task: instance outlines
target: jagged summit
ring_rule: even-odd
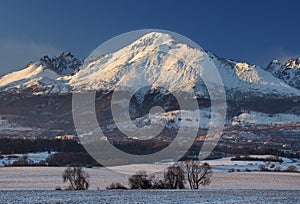
[[[275,69],[280,68],[282,65],[281,61],[277,59],[276,59],[274,60],[273,60],[267,65],[266,70],[270,70],[271,71]]]
[[[60,75],[68,75],[72,74],[79,69],[79,68],[82,64],[82,61],[74,56],[71,52],[62,52],[60,55],[56,56],[55,56],[51,58],[47,56],[43,56],[40,60],[42,66],[43,65],[44,67],[54,71]]]
[[[277,70],[287,68],[291,69],[296,68],[300,68],[300,57],[297,58],[293,58],[289,59],[284,65],[280,60],[276,59],[271,61],[266,68],[266,70],[274,71],[274,69],[279,69]]]
[[[296,58],[293,58],[287,61],[288,62],[284,65],[288,68],[300,68],[300,57]]]
[[[59,55],[51,58],[47,56],[42,57],[40,60],[34,63],[32,62],[28,63],[24,69],[14,72],[7,74],[0,78],[0,91],[7,91],[16,90],[17,92],[25,90],[33,91],[34,94],[45,94],[66,93],[70,91],[71,89],[67,84],[68,81],[72,74],[73,74],[79,69],[82,64],[82,61],[69,52],[63,53]]]
[[[300,57],[298,58],[292,58],[288,60],[285,64],[283,64],[278,60],[273,60],[266,68],[266,70],[272,73],[273,75],[274,76],[282,80],[291,86],[295,88],[300,89]]]

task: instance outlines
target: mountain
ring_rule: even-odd
[[[278,61],[273,61],[265,68],[255,65],[222,58],[202,49],[195,48],[180,41],[168,34],[153,32],[145,35],[126,46],[112,53],[108,53],[84,62],[76,58],[70,53],[63,53],[56,57],[51,58],[46,56],[34,63],[30,63],[22,70],[5,75],[0,78],[0,116],[5,119],[5,127],[0,128],[1,135],[45,136],[49,137],[57,135],[76,134],[72,116],[72,93],[93,90],[97,90],[96,103],[97,119],[102,129],[111,136],[117,138],[122,135],[114,123],[111,112],[111,103],[112,93],[118,86],[138,88],[142,78],[151,81],[151,86],[138,91],[131,100],[130,109],[131,118],[136,126],[148,126],[150,114],[152,124],[166,124],[167,129],[162,134],[171,137],[171,131],[178,129],[179,124],[184,124],[188,131],[191,121],[187,118],[180,118],[177,101],[171,93],[179,91],[188,92],[192,90],[195,94],[200,110],[183,110],[193,114],[200,114],[202,120],[200,126],[199,134],[204,134],[210,121],[210,96],[203,79],[209,74],[209,64],[213,63],[219,72],[223,82],[227,101],[227,113],[224,136],[232,141],[247,141],[256,137],[258,142],[267,135],[272,135],[273,139],[294,138],[300,133],[299,126],[300,110],[299,69],[299,59],[292,59],[283,65]],[[166,113],[148,113],[153,106],[163,106]],[[122,126],[130,129],[129,121],[122,121]],[[206,82],[215,86],[214,79]],[[187,102],[195,99],[186,97]],[[9,127],[22,127],[17,130]],[[161,86],[167,88],[162,91]],[[232,140],[233,137],[241,140]]]
[[[29,91],[36,95],[59,94],[65,94],[70,92],[71,88],[68,84],[72,74],[79,70],[80,66],[82,65],[82,61],[76,58],[69,52],[65,53],[62,53],[58,56],[51,58],[47,56],[42,57],[40,60],[34,63],[30,62],[25,69],[8,74],[0,78],[0,90],[7,92],[27,92]]]
[[[8,74],[0,78],[0,91],[2,95],[18,93],[29,93],[33,95],[66,95],[75,91],[92,90],[103,91],[107,93],[111,92],[119,85],[135,87],[137,82],[143,77],[152,82],[152,88],[158,85],[164,85],[169,91],[173,92],[177,90],[193,90],[198,98],[210,98],[203,80],[209,70],[206,66],[210,63],[214,63],[220,74],[226,91],[227,100],[233,101],[236,105],[238,100],[242,102],[248,101],[254,101],[260,98],[270,100],[274,98],[279,99],[285,99],[298,100],[300,94],[299,87],[299,58],[289,60],[284,66],[278,61],[273,61],[265,68],[243,62],[238,62],[222,58],[204,50],[194,48],[177,40],[169,34],[153,32],[143,36],[125,47],[113,53],[108,53],[90,61],[85,62],[75,57],[69,52],[61,54],[52,58],[45,56],[35,63],[29,63],[26,68],[19,71]],[[147,91],[138,97],[141,102]]]
[[[300,89],[300,58],[291,58],[293,59],[289,59],[285,64],[283,64],[278,60],[273,60],[266,68],[266,70],[270,72],[276,77],[283,80],[284,81],[291,86],[295,88]]]
[[[211,61],[215,64],[222,78],[226,91],[228,92],[227,97],[233,97],[238,96],[242,93],[247,93],[254,96],[261,95],[299,95],[299,91],[295,89],[299,83],[298,72],[299,61],[290,61],[286,64],[285,69],[281,69],[279,75],[276,67],[271,64],[265,70],[258,66],[240,62],[220,58],[213,54],[200,49],[196,49],[178,41],[168,34],[158,33],[149,33],[127,46],[113,53],[109,53],[101,56],[97,59],[81,67],[82,61],[76,58],[70,53],[63,53],[56,57],[50,58],[47,56],[42,57],[40,61],[29,65],[23,70],[3,76],[0,80],[0,90],[12,90],[32,89],[33,94],[65,94],[73,90],[101,90],[112,91],[122,79],[122,83],[131,83],[131,87],[142,76],[147,76],[150,81],[154,84],[161,84],[167,86],[169,91],[194,89],[199,96],[206,95],[205,85],[202,79],[206,73],[205,64]],[[136,74],[142,69],[143,74]],[[126,82],[122,76],[126,75]],[[180,54],[180,58],[176,57]]]
[[[240,92],[245,93],[249,93],[254,96],[267,94],[284,95],[299,95],[300,92],[291,87],[284,82],[258,66],[241,62],[237,62],[220,58],[215,55],[200,49],[196,49],[185,44],[179,42],[168,34],[156,33],[149,33],[136,41],[116,52],[105,55],[94,61],[82,69],[71,79],[70,84],[78,90],[86,89],[101,90],[113,90],[121,80],[124,86],[134,86],[134,83],[140,80],[141,75],[138,71],[142,68],[143,75],[154,84],[161,84],[166,86],[170,91],[179,90],[187,90],[193,88],[199,95],[203,94],[205,86],[202,79],[207,73],[205,66],[209,61],[213,61],[218,69],[223,81],[226,90],[232,94],[227,97],[240,95]],[[126,81],[121,78],[126,75]],[[178,54],[181,58],[177,58]]]

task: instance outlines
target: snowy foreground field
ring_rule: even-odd
[[[178,203],[182,204],[187,203],[231,203],[299,203],[300,201],[299,194],[300,196],[300,191],[267,190],[229,190],[221,189],[219,190],[216,189],[212,190],[203,190],[199,191],[179,190],[175,191],[165,190],[161,191],[141,190],[123,190],[115,191],[99,190],[80,192],[52,191],[4,191],[0,192],[0,203],[70,203],[101,203],[138,204],[147,203],[154,204],[163,203],[173,204]]]
[[[300,173],[276,172],[233,172],[231,173],[223,171],[224,172],[213,171],[212,182],[206,189],[266,189],[289,190],[300,190]],[[62,177],[63,171],[67,168],[61,167],[4,167],[0,169],[0,190],[53,190],[57,187],[66,188],[68,184],[63,184]],[[131,166],[115,167],[114,171],[104,168],[83,169],[90,174],[90,190],[104,189],[113,182],[119,182],[126,186],[128,182],[128,175],[115,172],[122,170],[126,172],[141,170],[150,170],[154,168],[154,165],[129,165]],[[157,173],[158,178],[162,176],[162,173]]]
[[[104,190],[106,186],[113,182],[120,182],[126,186],[128,175],[114,172],[121,169],[125,171],[138,170],[140,169],[149,170],[156,167],[155,165],[138,165],[136,166],[131,166],[115,167],[114,171],[103,168],[83,169],[90,174],[90,179],[91,187],[89,191],[80,192],[66,191],[53,191],[57,187],[65,188],[66,186],[62,181],[62,174],[65,168],[61,167],[6,167],[0,168],[0,203],[123,203],[206,203],[300,203],[300,173],[295,173],[279,172],[275,173],[267,172],[237,172],[215,171],[212,178],[212,182],[210,186],[196,191],[188,190],[175,190],[177,191],[165,190],[155,191],[151,190],[131,191],[133,190],[118,191]]]

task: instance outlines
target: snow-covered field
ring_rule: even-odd
[[[300,190],[300,173],[296,173],[278,172],[274,173],[270,172],[235,172],[231,173],[227,172],[214,172],[210,186],[204,188],[206,189],[265,189],[296,190]],[[63,171],[67,168],[61,167],[7,167],[3,168],[0,168],[0,190],[53,190],[57,187],[65,188],[68,185],[63,183],[62,178]],[[83,169],[88,172],[90,176],[90,190],[104,189],[113,182],[119,182],[126,186],[128,182],[128,175],[119,173],[103,168],[95,168],[91,169]],[[136,170],[146,170],[151,166],[137,167],[130,166],[126,168],[131,171],[132,167]]]
[[[131,165],[115,167],[114,171],[104,168],[85,168],[84,170],[90,174],[90,190],[81,192],[65,191],[53,191],[57,186],[63,189],[68,186],[62,182],[62,177],[65,167],[0,167],[0,203],[101,203],[200,203],[288,203],[300,203],[300,173],[291,173],[283,172],[279,173],[263,172],[234,172],[230,173],[226,171],[214,171],[211,185],[196,191],[188,190],[162,190],[158,191],[148,190],[135,191],[129,190],[124,191],[104,190],[107,186],[113,182],[119,182],[126,186],[128,182],[128,175],[115,172],[121,170],[131,172],[134,170],[148,170],[152,168],[156,168],[156,165]],[[223,162],[229,162],[225,159],[214,162],[221,164]],[[157,174],[162,177],[162,172]]]
[[[248,170],[255,171],[259,171],[261,166],[263,166],[268,169],[273,171],[276,170],[280,171],[287,170],[290,166],[294,166],[296,170],[300,171],[300,160],[296,159],[291,159],[282,157],[278,157],[277,159],[281,159],[283,163],[275,162],[253,161],[231,161],[232,157],[225,157],[227,158],[223,158],[214,160],[210,160],[204,161],[210,164],[215,172],[218,171],[222,172],[223,171],[227,171],[231,170],[238,171],[243,171]],[[254,158],[265,159],[269,158],[273,158],[275,159],[276,157],[272,155],[250,155],[247,157]]]
[[[98,168],[83,168],[90,176],[90,190],[79,192],[67,191],[55,191],[54,189],[58,187],[65,189],[68,184],[63,183],[62,175],[66,167],[0,167],[0,203],[108,203],[213,203],[300,203],[300,173],[278,172],[264,172],[256,171],[261,164],[270,167],[274,163],[274,169],[280,167],[282,171],[292,165],[299,169],[299,161],[283,158],[283,163],[273,162],[268,163],[261,161],[232,161],[230,157],[221,159],[205,161],[211,164],[213,168],[212,184],[199,190],[161,190],[157,191],[153,190],[127,190],[123,191],[105,190],[105,188],[113,182],[119,182],[126,186],[128,183],[128,174],[122,174],[117,172],[131,173],[140,170],[144,170],[151,172],[168,167],[171,163],[144,164],[121,166],[114,167],[110,169],[97,167]],[[44,152],[33,154],[27,154],[28,158],[35,162],[45,160],[49,154]],[[253,155],[250,157],[269,158],[270,155],[259,156]],[[163,177],[163,172],[158,172],[156,176]],[[247,169],[251,169],[253,172],[243,172]],[[235,172],[227,172],[231,169],[235,169]],[[23,155],[14,155],[20,157]],[[5,161],[6,155],[2,162]]]
[[[107,191],[103,190],[99,191],[83,191],[79,192],[65,191],[4,191],[0,192],[0,200],[6,203],[79,203],[117,203],[122,204],[126,203],[131,204],[145,204],[152,203],[150,204],[165,203],[171,204],[200,203],[299,203],[300,199],[299,195],[300,191],[265,190],[228,190],[220,189],[218,190],[210,190],[188,191],[184,190],[174,191],[166,190],[162,191],[150,191],[146,190],[144,191]]]

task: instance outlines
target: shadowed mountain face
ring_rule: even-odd
[[[72,116],[72,92],[96,91],[96,110],[98,122],[105,134],[114,139],[125,139],[117,128],[111,113],[111,98],[117,86],[121,84],[133,88],[142,76],[153,82],[151,86],[137,90],[131,99],[128,109],[131,118],[136,126],[147,126],[147,124],[166,124],[165,129],[156,139],[171,140],[179,127],[184,124],[184,128],[189,129],[189,118],[180,118],[178,102],[172,93],[180,93],[186,104],[195,99],[190,94],[190,89],[194,93],[199,106],[199,110],[188,109],[183,111],[199,114],[201,121],[199,128],[199,136],[204,135],[207,129],[211,118],[210,111],[211,100],[206,85],[203,80],[207,72],[206,64],[211,61],[216,67],[222,79],[226,93],[227,103],[227,116],[224,135],[231,138],[247,138],[251,132],[251,138],[261,138],[267,135],[268,130],[277,130],[278,136],[295,135],[299,133],[300,120],[299,59],[292,59],[282,66],[279,61],[272,61],[269,66],[265,68],[241,62],[220,58],[213,54],[200,49],[196,49],[178,41],[168,34],[158,33],[149,33],[127,46],[115,52],[102,55],[90,62],[84,64],[70,53],[63,53],[56,57],[50,58],[46,56],[37,62],[29,64],[26,68],[6,75],[0,78],[0,136],[52,137],[57,135],[76,134]],[[149,110],[155,106],[162,106],[165,112],[154,114],[150,122],[149,117]],[[129,127],[128,121],[123,121],[122,126]],[[159,85],[163,85],[165,89],[159,89]],[[264,128],[265,133],[259,131]],[[213,84],[213,80],[207,82]],[[218,87],[214,90],[218,92]]]
[[[270,72],[276,77],[283,80],[284,81],[291,86],[295,88],[300,89],[300,58],[293,58],[289,60],[284,64],[283,64],[278,60],[273,60],[266,68],[266,70]]]

